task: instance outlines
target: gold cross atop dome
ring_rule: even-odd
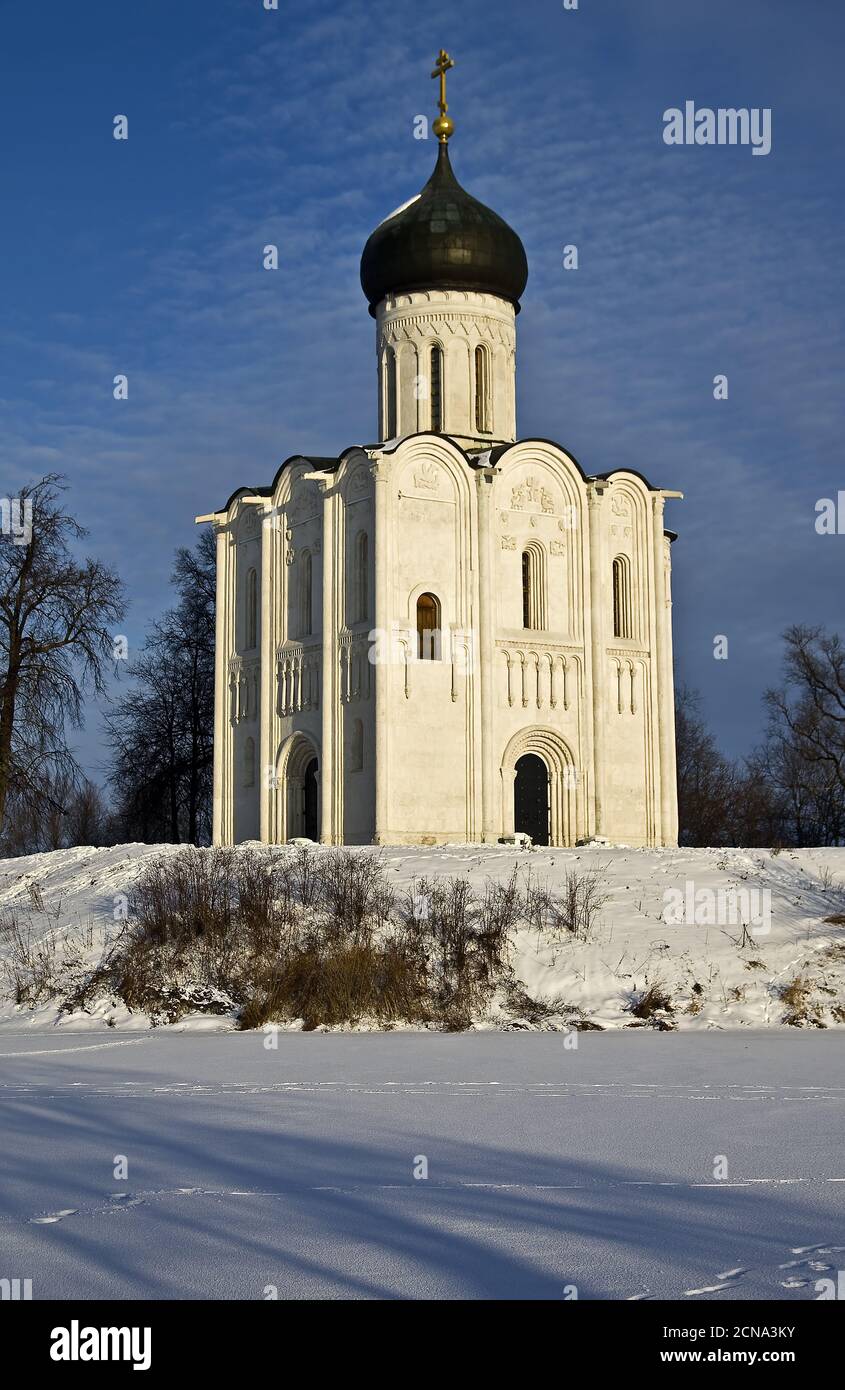
[[[445,50],[441,49],[438,56],[434,70],[430,77],[440,79],[440,92],[438,104],[440,115],[433,123],[432,130],[442,143],[447,142],[454,130],[454,123],[447,113],[448,108],[446,100],[446,72],[454,66],[454,61]]]

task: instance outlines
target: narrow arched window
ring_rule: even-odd
[[[440,606],[436,597],[430,593],[424,593],[418,598],[416,608],[418,644],[417,657],[422,660],[440,660]]]
[[[395,438],[398,432],[397,409],[397,382],[398,368],[396,352],[392,347],[388,347],[385,352],[384,364],[385,376],[385,438],[390,439]]]
[[[301,636],[309,636],[312,632],[312,556],[310,551],[305,550],[300,558],[299,575],[299,627]]]
[[[244,787],[252,787],[255,783],[256,759],[255,740],[250,736],[245,743],[244,750],[243,783]]]
[[[435,346],[431,349],[430,362],[430,393],[431,427],[432,431],[442,431],[443,427],[443,351],[441,347]]]
[[[247,572],[246,585],[246,632],[245,645],[247,649],[254,648],[257,644],[258,608],[258,583],[256,570],[252,568]]]
[[[490,428],[489,395],[489,354],[486,346],[480,345],[475,348],[474,358],[475,362],[475,411],[476,429],[480,432],[489,432]]]
[[[523,628],[531,630],[543,630],[547,627],[546,612],[545,553],[539,543],[531,542],[522,555],[522,604]]]
[[[630,590],[630,566],[626,556],[619,556],[614,559],[612,575],[613,587],[613,635],[618,638],[630,638],[632,633]]]
[[[362,531],[357,534],[355,545],[354,590],[354,622],[367,622],[369,617],[369,553],[368,536],[366,532]]]

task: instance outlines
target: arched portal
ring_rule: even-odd
[[[524,832],[530,835],[534,844],[549,845],[549,773],[545,762],[537,754],[529,753],[521,756],[516,762],[514,784],[514,828],[516,832]]]
[[[304,837],[319,842],[321,825],[321,799],[319,750],[308,736],[298,731],[283,743],[278,755],[272,814],[271,836],[274,842],[285,842],[297,837]]]
[[[501,833],[507,835],[521,829],[531,835],[535,843],[563,846],[571,845],[584,836],[586,820],[585,786],[568,745],[556,730],[537,726],[520,731],[511,738],[504,752],[500,768],[502,798],[501,807]]]

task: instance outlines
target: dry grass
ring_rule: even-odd
[[[149,865],[130,894],[130,919],[101,964],[66,1001],[67,1008],[85,1008],[107,993],[161,1023],[202,1007],[213,1012],[234,1011],[245,1028],[301,1019],[305,1028],[341,1026],[371,1020],[387,1026],[400,1021],[460,1030],[484,1013],[496,989],[510,980],[510,945],[516,927],[538,917],[539,889],[519,881],[516,870],[504,884],[490,880],[477,892],[464,877],[419,878],[398,900],[377,853],[301,848],[294,852],[266,854],[249,849],[185,850]],[[586,933],[602,898],[595,872],[582,879],[572,873],[560,899],[542,890],[543,928],[553,937]],[[545,1006],[535,1003],[538,1020]]]
[[[34,1006],[55,996],[58,977],[57,946],[52,934],[44,935],[34,930],[31,919],[21,920],[12,912],[4,912],[0,918],[0,939],[5,949],[0,965],[4,994],[11,997],[17,1005]]]
[[[782,1022],[790,1026],[822,1028],[826,1026],[822,1018],[822,1006],[812,1001],[811,996],[815,988],[814,983],[809,977],[797,975],[790,981],[777,986],[777,995],[785,1006]]]
[[[634,996],[629,1009],[634,1018],[656,1028],[665,1030],[675,1027],[670,1018],[674,1013],[674,1006],[670,995],[661,981],[656,980]]]
[[[569,868],[565,874],[562,891],[554,894],[543,885],[535,883],[528,876],[524,896],[526,920],[540,937],[557,945],[573,938],[585,942],[590,941],[601,912],[608,899],[604,877],[600,869],[596,867],[581,872]]]

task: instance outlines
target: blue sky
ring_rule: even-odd
[[[414,116],[435,113],[431,64],[441,45],[456,57],[449,90],[454,170],[466,188],[505,217],[524,238],[531,272],[519,322],[518,433],[558,439],[590,473],[628,465],[687,498],[667,505],[667,523],[681,534],[674,551],[677,676],[703,691],[705,711],[726,751],[739,754],[760,737],[762,689],[777,678],[782,629],[797,620],[841,627],[845,538],[815,534],[815,501],[845,488],[842,301],[844,7],[829,0],[708,0],[581,0],[577,12],[552,1],[467,0],[444,10],[397,0],[318,1],[266,11],[261,0],[157,0],[14,5],[0,1],[3,314],[0,320],[0,492],[51,469],[68,474],[71,506],[91,531],[89,547],[124,575],[132,604],[125,628],[133,647],[166,602],[173,548],[194,541],[193,517],[221,503],[237,485],[270,481],[280,460],[297,451],[326,454],[376,438],[374,330],[358,281],[359,254],[372,227],[427,181],[436,143],[413,139]],[[689,99],[704,107],[771,107],[773,152],[757,158],[745,147],[666,147],[661,114]],[[79,748],[96,773],[100,722],[95,711]],[[280,271],[261,268],[265,243],[279,244]],[[129,116],[129,141],[111,138],[115,114]],[[129,401],[113,400],[112,378],[129,375]],[[579,271],[563,270],[562,247],[579,246]],[[729,660],[713,660],[714,635],[729,636]],[[729,400],[713,400],[715,374],[729,376]]]

